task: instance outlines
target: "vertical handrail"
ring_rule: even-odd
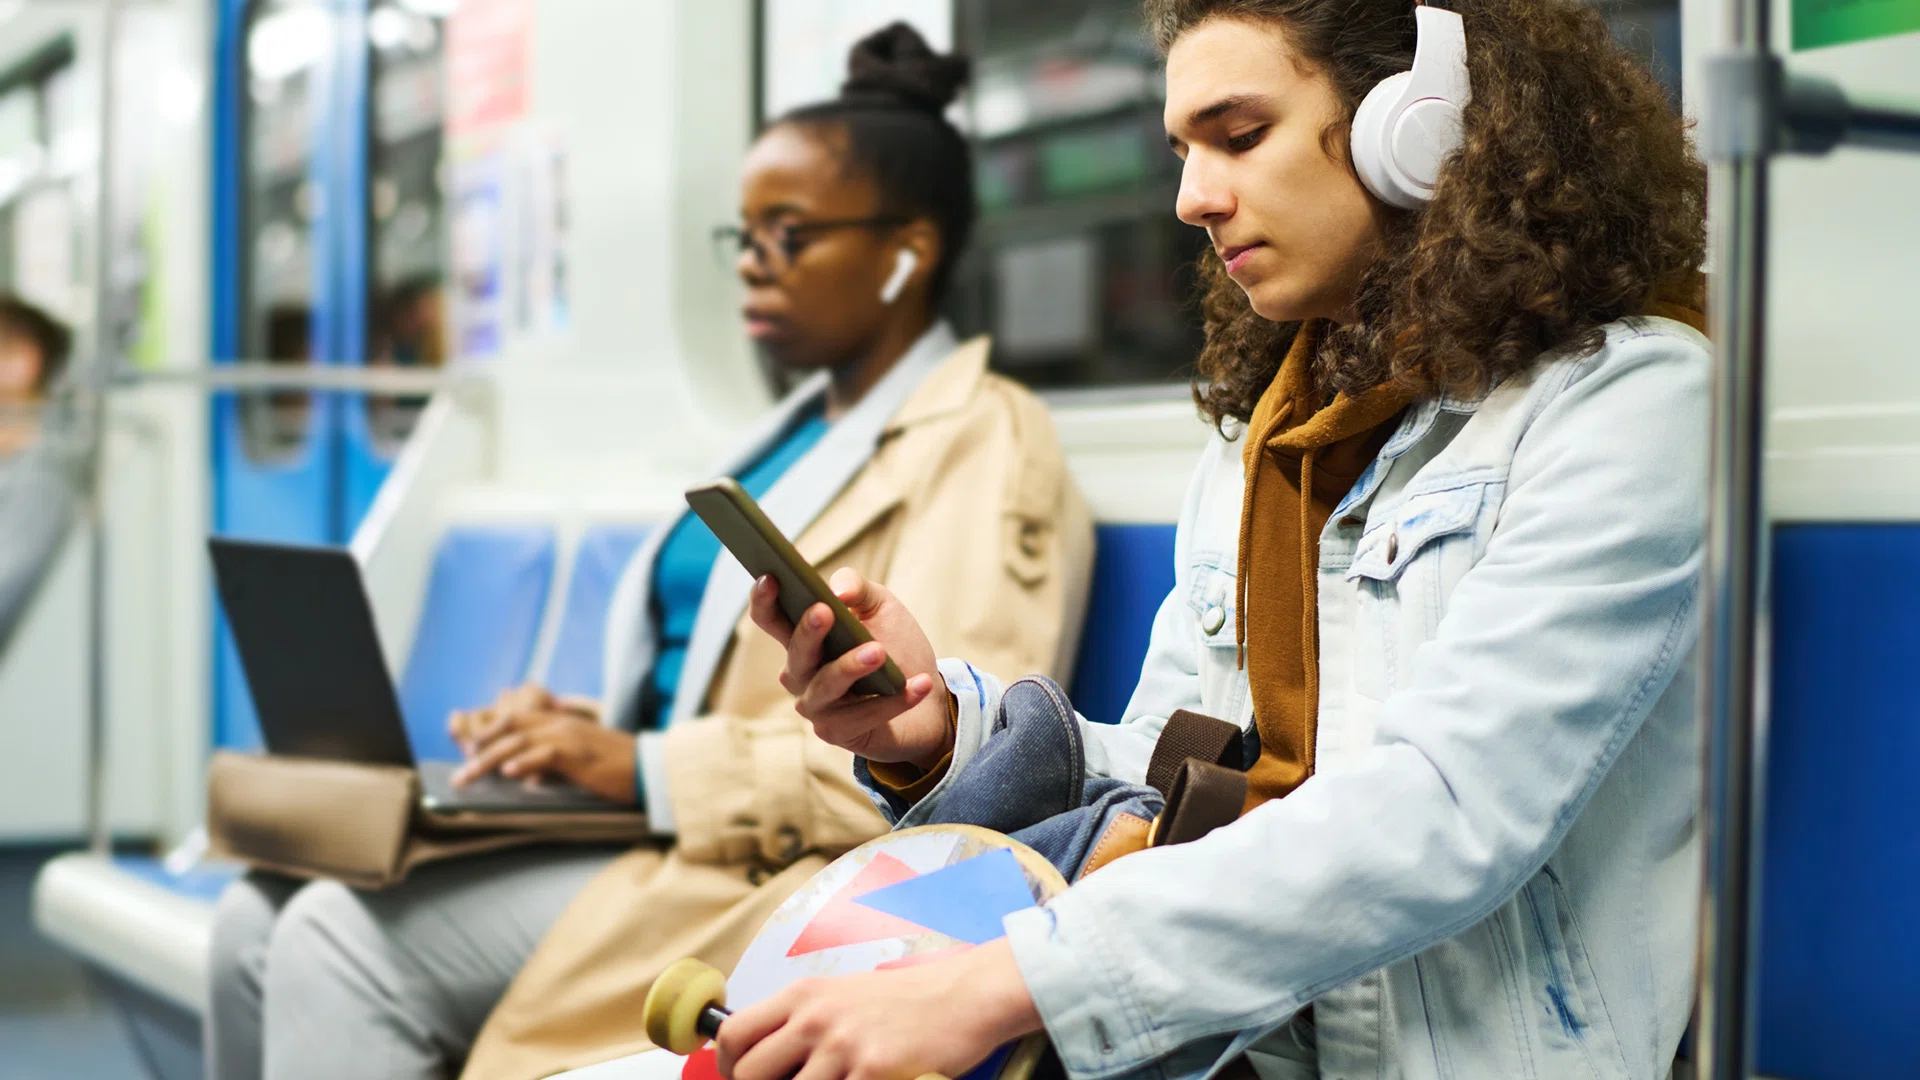
[[[112,285],[114,245],[113,227],[116,145],[118,48],[122,0],[103,0],[100,45],[100,92],[95,221],[93,365],[87,379],[87,433],[92,444],[85,473],[90,537],[88,599],[88,675],[86,827],[92,853],[104,856],[110,852],[112,831],[106,804],[108,663],[106,646],[108,567],[104,472],[107,394],[117,361],[112,338],[114,293]]]
[[[1717,267],[1710,303],[1715,357],[1711,475],[1707,540],[1700,713],[1704,772],[1701,811],[1703,875],[1697,978],[1696,1066],[1702,1080],[1746,1080],[1753,1072],[1754,943],[1757,925],[1757,844],[1765,737],[1766,578],[1769,544],[1764,501],[1765,300],[1769,159],[1773,147],[1777,84],[1758,78],[1711,97],[1713,221]],[[1727,0],[1729,60],[1761,73],[1771,48],[1769,0]]]
[[[1706,116],[1717,267],[1710,304],[1716,362],[1701,681],[1699,706],[1704,774],[1700,812],[1703,858],[1695,1027],[1697,1075],[1705,1080],[1747,1080],[1756,1065],[1753,1024],[1768,718],[1769,628],[1768,591],[1770,532],[1764,497],[1765,380],[1766,376],[1765,310],[1770,157],[1777,153],[1823,154],[1840,145],[1920,152],[1920,112],[1891,105],[1857,102],[1828,80],[1789,74],[1771,51],[1770,0],[1727,0],[1730,51],[1710,62]]]

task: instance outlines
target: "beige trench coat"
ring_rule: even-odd
[[[699,719],[675,725],[667,732],[667,786],[678,831],[673,844],[638,848],[616,859],[564,912],[491,1015],[462,1075],[470,1080],[527,1080],[637,1052],[649,1046],[639,1028],[642,1002],[655,976],[670,962],[693,955],[728,971],[772,910],[837,855],[885,831],[886,825],[851,775],[852,756],[815,738],[776,679],[785,653],[742,617]],[[1029,391],[986,370],[988,344],[969,341],[930,374],[889,422],[869,463],[795,541],[803,556],[826,571],[848,565],[888,585],[918,617],[940,655],[961,655],[1005,679],[1039,671],[1064,678],[1076,649],[1093,549],[1091,518],[1068,474],[1048,411]]]

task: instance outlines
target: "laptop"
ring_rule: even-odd
[[[272,754],[414,768],[419,774],[426,809],[499,812],[632,810],[564,781],[549,778],[533,784],[492,774],[456,789],[450,779],[460,762],[415,759],[394,685],[382,654],[359,566],[348,550],[210,538],[209,545],[218,588],[256,708],[266,748]]]

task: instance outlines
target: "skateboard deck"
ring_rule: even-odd
[[[891,832],[839,857],[775,910],[742,955],[727,981],[727,1005],[736,1011],[767,999],[796,980],[906,967],[938,960],[1002,937],[1004,915],[1043,903],[1068,887],[1059,872],[1040,855],[1002,834],[969,825],[936,825]],[[719,1080],[710,1046],[686,1058],[661,1049],[562,1074],[566,1080]],[[1044,1037],[1035,1036],[1001,1048],[960,1080],[1028,1080],[1044,1048]]]

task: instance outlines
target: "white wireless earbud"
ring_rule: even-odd
[[[903,248],[898,252],[894,267],[889,277],[882,287],[880,298],[883,304],[891,304],[897,300],[918,265],[918,255],[910,248]]]
[[[1351,145],[1353,164],[1364,185],[1383,202],[1404,209],[1415,209],[1431,201],[1441,164],[1462,142],[1461,111],[1471,98],[1464,31],[1459,13],[1421,3],[1415,10],[1417,39],[1412,69],[1389,77],[1373,88],[1357,110],[1352,126]]]

